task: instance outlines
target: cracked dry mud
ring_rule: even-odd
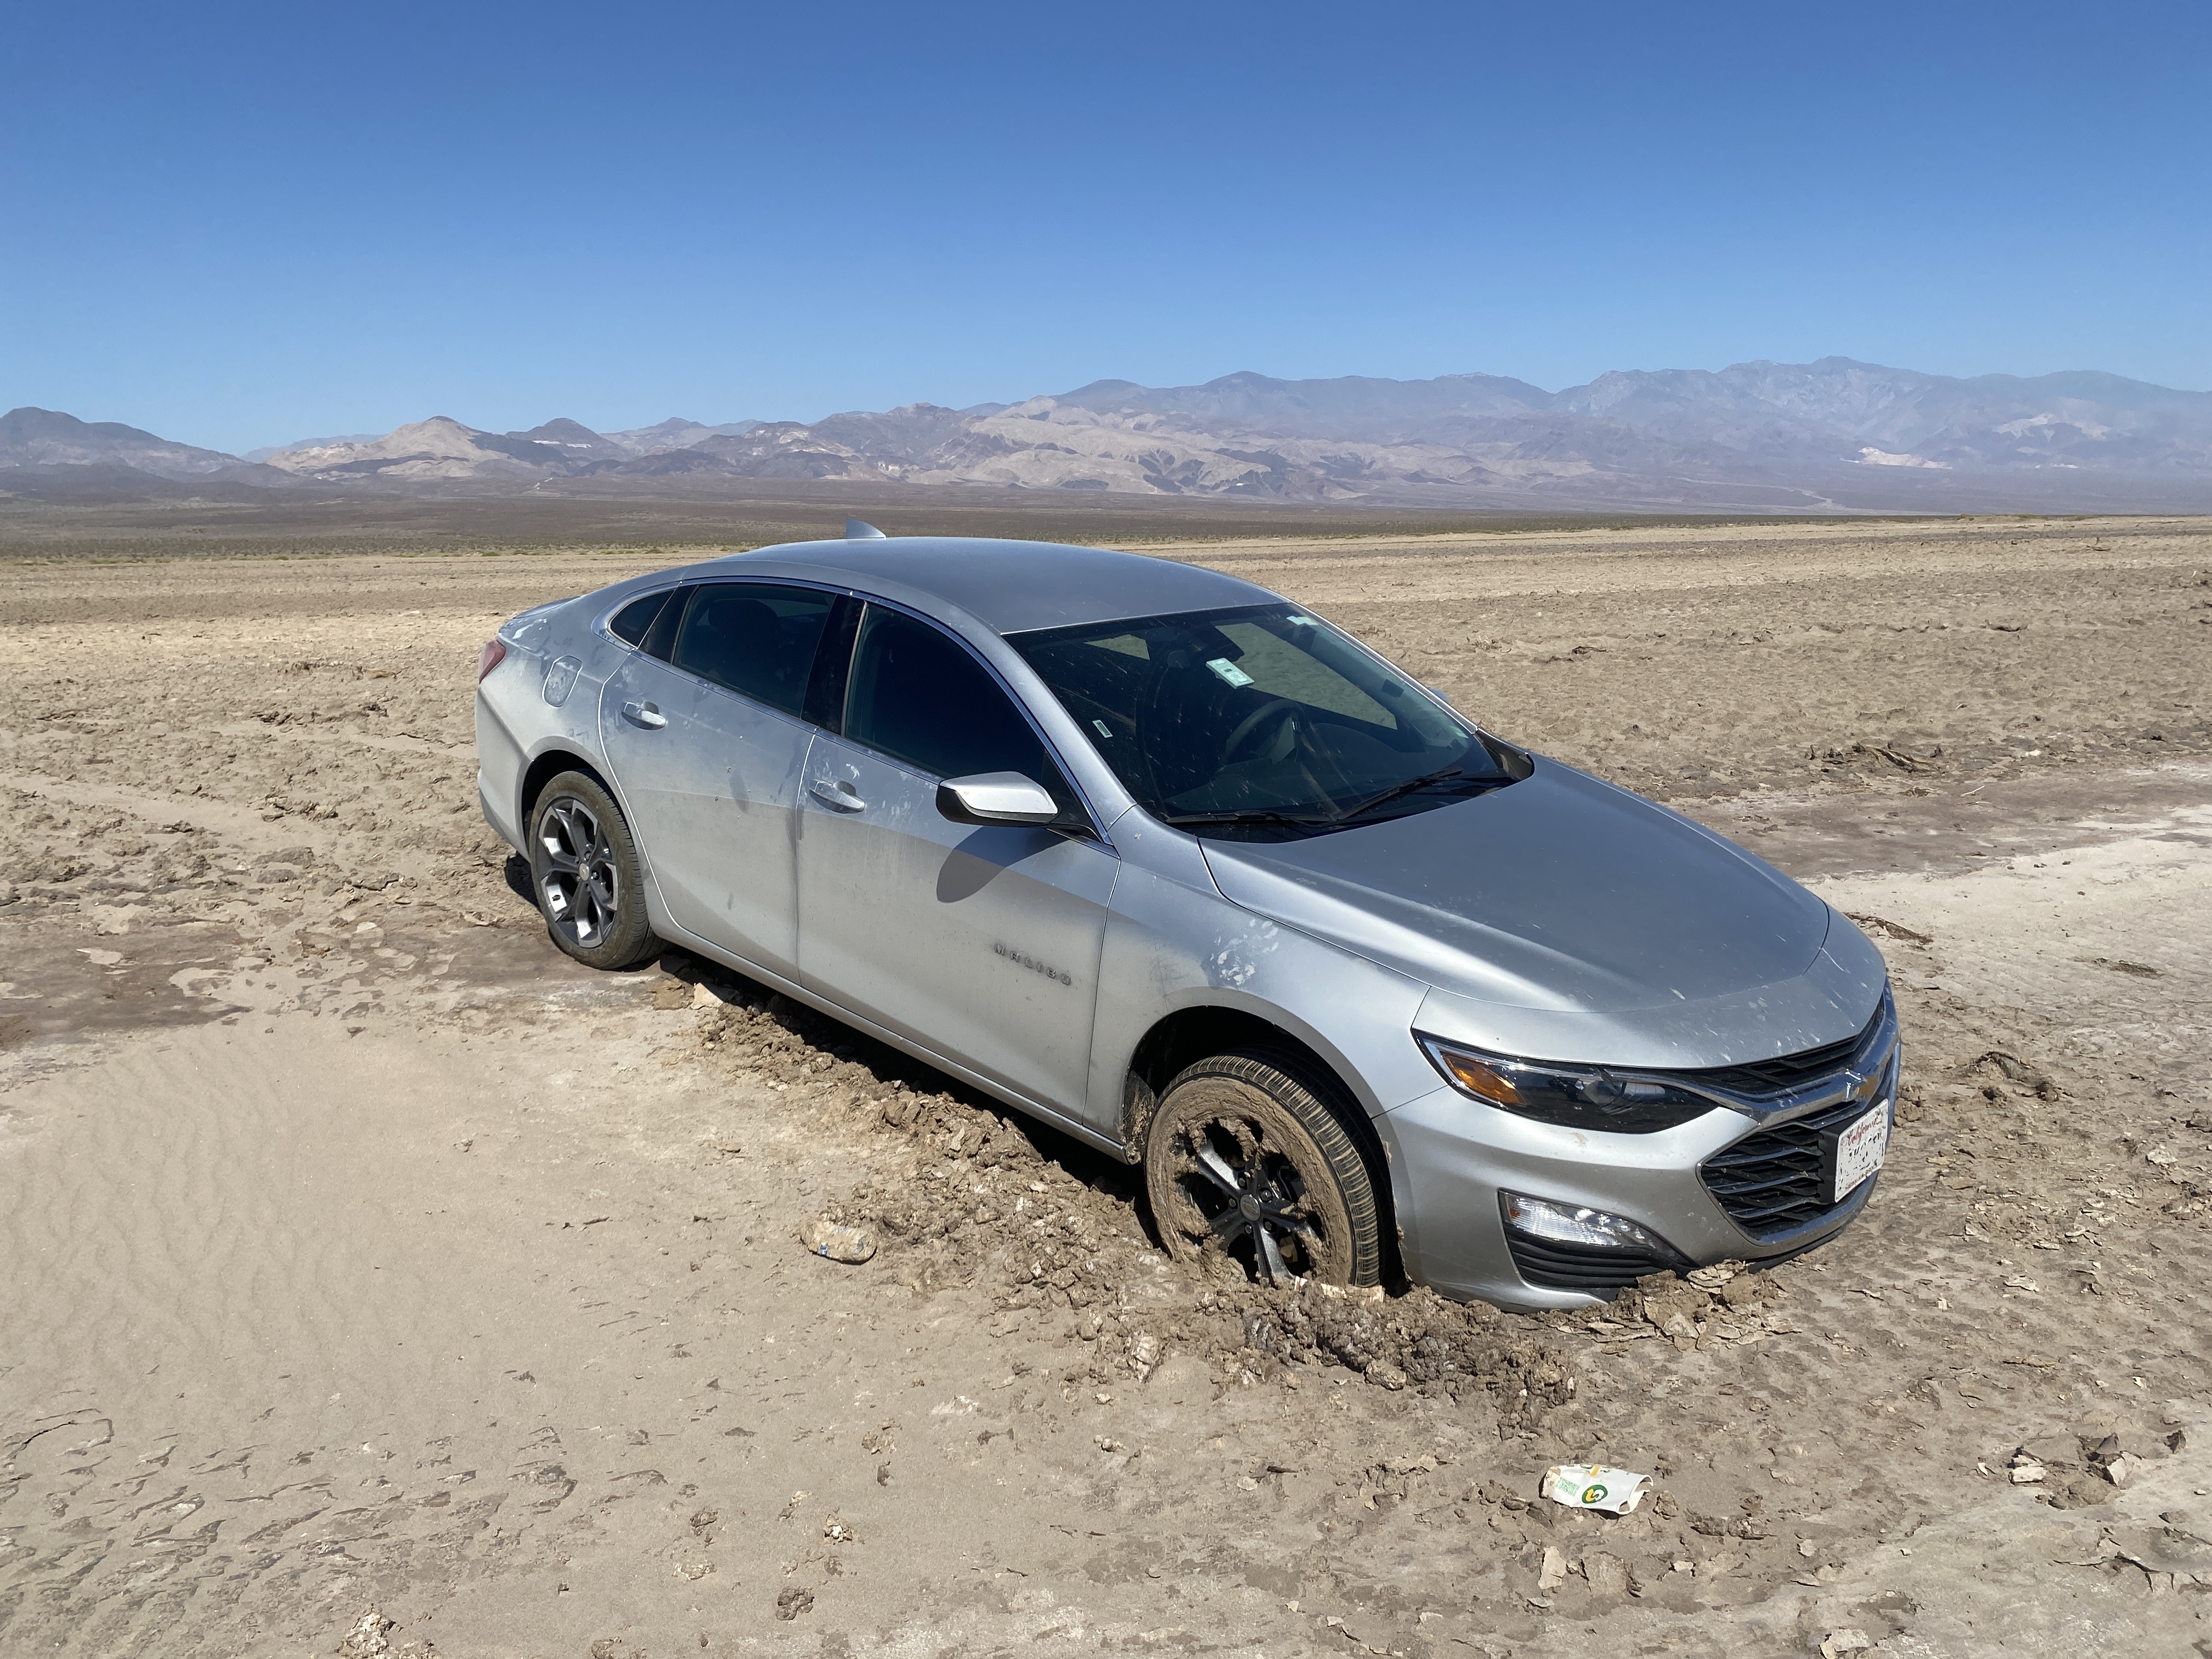
[[[467,685],[477,643],[513,610],[643,567],[616,556],[16,566],[4,606],[0,811],[0,1652],[490,1656],[1152,1651],[1480,1653],[2189,1654],[2212,1640],[2212,1403],[2205,1372],[2212,1106],[2205,1069],[2212,905],[2212,531],[2194,523],[1973,524],[1757,526],[1174,549],[1285,590],[1378,642],[1510,737],[1655,793],[1742,840],[1863,921],[1891,958],[1909,1046],[1904,1120],[1873,1204],[1843,1239],[1771,1274],[1653,1285],[1587,1314],[1533,1320],[1437,1300],[1288,1295],[1171,1267],[1153,1245],[1132,1173],[951,1089],[945,1079],[694,958],[599,976],[554,953],[473,808]],[[1546,1465],[1590,1460],[1653,1473],[1655,1494],[1627,1518],[1576,1515],[1534,1497]],[[874,1235],[857,1266],[808,1255],[798,1235],[823,1217]]]

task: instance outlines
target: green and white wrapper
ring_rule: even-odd
[[[1650,1476],[1625,1469],[1601,1465],[1553,1466],[1544,1473],[1540,1495],[1568,1507],[1623,1515],[1634,1511],[1650,1486]]]

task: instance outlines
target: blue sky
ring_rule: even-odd
[[[663,419],[813,418],[840,409],[1008,399],[1109,376],[1177,385],[1246,368],[1283,376],[1506,373],[1556,389],[1607,370],[1844,355],[1953,374],[2097,368],[2191,389],[2212,384],[2212,11],[2201,4],[1232,4],[706,5],[58,5],[20,6],[0,37],[0,407],[32,403],[226,449],[389,426],[436,412],[501,430],[564,414],[607,429]]]

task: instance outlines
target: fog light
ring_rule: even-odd
[[[1605,1212],[1501,1192],[1500,1198],[1505,1225],[1528,1237],[1554,1243],[1592,1248],[1634,1251],[1667,1259],[1677,1255],[1670,1245],[1638,1224]]]

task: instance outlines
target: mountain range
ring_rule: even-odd
[[[1528,509],[2212,511],[2212,397],[2093,372],[1954,379],[1830,357],[1809,364],[1742,363],[1721,370],[1617,371],[1555,393],[1514,379],[1469,373],[1413,381],[1360,377],[1288,381],[1243,372],[1193,386],[1159,388],[1104,380],[1060,394],[955,410],[925,403],[811,422],[665,422],[604,434],[563,417],[524,431],[491,433],[439,416],[382,434],[314,440],[237,457],[173,442],[136,428],[25,407],[0,417],[0,496],[300,491],[359,493],[735,491],[751,483],[985,486],[1433,507]]]

